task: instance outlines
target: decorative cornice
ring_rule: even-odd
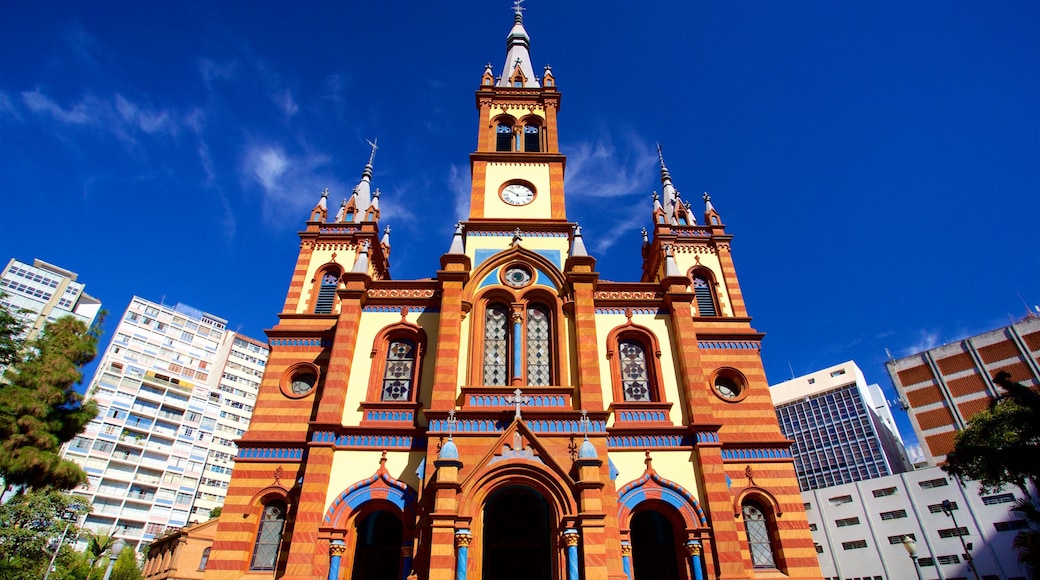
[[[789,449],[766,448],[743,448],[735,449],[721,449],[721,456],[723,460],[740,461],[751,459],[791,459],[792,455]]]
[[[724,340],[698,340],[698,346],[700,349],[715,350],[761,350],[761,341]]]

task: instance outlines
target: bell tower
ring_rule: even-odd
[[[472,182],[470,220],[505,221],[515,224],[526,220],[566,220],[563,191],[565,157],[559,152],[557,126],[560,98],[550,66],[545,66],[541,77],[536,77],[530,55],[530,39],[523,25],[523,9],[518,0],[514,4],[514,24],[507,37],[506,59],[500,74],[496,78],[491,64],[487,63],[476,98],[479,120],[477,151],[470,155]]]

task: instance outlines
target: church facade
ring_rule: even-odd
[[[268,330],[271,352],[249,429],[243,436],[206,569],[207,580],[275,577],[291,579],[419,580],[685,580],[755,578],[821,578],[787,440],[780,433],[760,357],[761,334],[750,325],[722,218],[706,195],[698,216],[677,190],[661,156],[661,194],[648,209],[641,278],[627,283],[600,280],[579,228],[565,216],[564,157],[558,148],[557,120],[560,97],[551,68],[537,76],[530,60],[530,43],[518,4],[500,76],[488,65],[477,89],[477,150],[471,154],[472,188],[469,218],[457,225],[432,279],[392,280],[389,274],[390,234],[379,231],[379,190],[372,190],[372,158],[352,194],[333,214],[324,193],[301,234],[299,255],[278,325]]]

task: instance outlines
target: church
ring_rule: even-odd
[[[686,580],[821,577],[787,441],[779,430],[760,356],[762,334],[750,325],[722,215],[706,194],[697,209],[679,195],[662,153],[659,191],[647,205],[639,279],[623,282],[601,280],[578,225],[566,219],[565,159],[556,129],[561,96],[552,69],[535,70],[518,0],[502,70],[486,66],[476,91],[476,150],[470,154],[471,193],[469,218],[444,230],[444,253],[428,279],[394,280],[389,273],[390,235],[380,227],[379,191],[373,185],[374,148],[351,195],[335,208],[322,193],[300,232],[299,252],[278,324],[267,331],[271,351],[249,429],[240,440],[232,477],[206,566],[206,579],[278,578],[296,580]]]

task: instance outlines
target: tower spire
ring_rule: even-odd
[[[364,221],[366,210],[372,205],[371,186],[371,180],[373,173],[373,163],[377,148],[377,139],[373,141],[367,141],[372,148],[368,161],[363,170],[361,179],[354,189],[355,199],[355,205],[358,211],[355,215],[354,222],[359,222]]]
[[[529,51],[530,47],[530,39],[523,25],[523,13],[522,0],[513,0],[514,24],[507,38],[507,54],[498,86],[509,87],[537,88],[540,86],[534,75],[534,70],[531,64]]]
[[[668,223],[672,222],[675,216],[676,198],[676,190],[672,182],[671,177],[664,160],[663,155],[662,145],[657,142],[657,148],[660,161],[662,190],[663,198],[663,209]]]

